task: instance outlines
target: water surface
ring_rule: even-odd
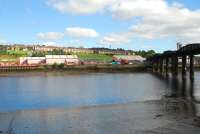
[[[114,104],[131,102],[140,101],[157,100],[161,99],[165,96],[170,95],[174,93],[179,95],[183,95],[182,90],[183,88],[190,89],[185,85],[181,84],[178,80],[165,79],[157,76],[150,73],[118,73],[114,74],[108,73],[101,73],[79,74],[69,74],[61,72],[59,73],[21,73],[5,75],[0,77],[0,111],[8,111],[28,109],[52,108],[57,107],[74,107],[91,105]],[[200,73],[196,72],[197,77],[193,84],[193,88],[199,89]],[[200,91],[195,89],[195,97],[198,98]]]

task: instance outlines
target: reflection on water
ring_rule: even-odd
[[[190,77],[184,77],[184,78],[179,75],[178,77],[166,76],[166,77],[164,76],[154,75],[158,78],[162,80],[165,84],[165,85],[168,89],[167,95],[166,93],[165,96],[170,97],[174,97],[178,98],[180,97],[182,98],[191,100],[195,102],[200,102],[200,72],[195,72],[195,77],[194,79],[190,79]]]
[[[168,87],[168,92],[164,95],[168,98],[182,98],[188,102],[182,103],[184,102],[176,102],[175,107],[176,110],[179,109],[180,114],[187,113],[185,114],[190,114],[193,116],[195,116],[200,117],[200,72],[196,70],[194,78],[192,79],[187,75],[188,77],[181,78],[183,77],[180,74],[179,76],[175,78],[171,76],[165,76],[167,77],[155,75],[156,77],[160,79],[164,82],[166,87]]]
[[[88,105],[110,104],[131,102],[136,101],[157,100],[162,98],[163,94],[166,92],[166,88],[163,82],[159,79],[151,74],[145,73],[135,73],[113,74],[106,73],[82,74],[45,73],[39,75],[25,74],[18,74],[11,76],[0,77],[0,83],[1,87],[0,92],[0,111],[5,110],[28,109],[37,108],[60,107],[66,107]]]
[[[32,74],[28,73],[22,74],[6,75],[0,78],[0,111],[7,111],[21,109],[36,109],[40,108],[63,107],[69,107],[89,105],[112,104],[124,103],[138,101],[159,100],[165,97],[179,97],[192,100],[197,103],[199,102],[200,98],[200,72],[196,72],[194,81],[187,78],[183,79],[180,77],[176,78],[166,77],[166,78],[158,76],[148,73],[137,73],[111,74],[107,73],[79,74],[52,73]]]

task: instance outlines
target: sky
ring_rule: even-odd
[[[55,45],[69,47],[69,46],[78,47],[103,47],[120,48],[136,50],[148,50],[153,49],[159,52],[176,49],[176,43],[180,42],[183,44],[198,42],[200,42],[200,0],[0,0],[0,43],[3,44],[15,43],[30,44],[36,44]]]

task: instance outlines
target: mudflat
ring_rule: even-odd
[[[123,104],[105,105],[87,106],[72,108],[65,108],[26,110],[12,112],[8,112],[0,113],[0,133],[3,134],[70,134],[161,134],[199,134],[200,130],[200,120],[198,117],[198,105],[191,102],[180,99],[162,99],[164,100],[151,101],[139,102],[127,103]]]

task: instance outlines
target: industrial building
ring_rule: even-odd
[[[71,65],[75,65],[79,64],[79,60],[77,56],[75,55],[47,55],[44,57],[20,57],[19,60],[19,64],[22,65],[26,64],[29,65],[46,65],[61,64]]]
[[[144,62],[146,59],[140,56],[136,55],[114,55],[112,58],[114,62],[119,62],[121,64],[132,64],[138,62]]]

